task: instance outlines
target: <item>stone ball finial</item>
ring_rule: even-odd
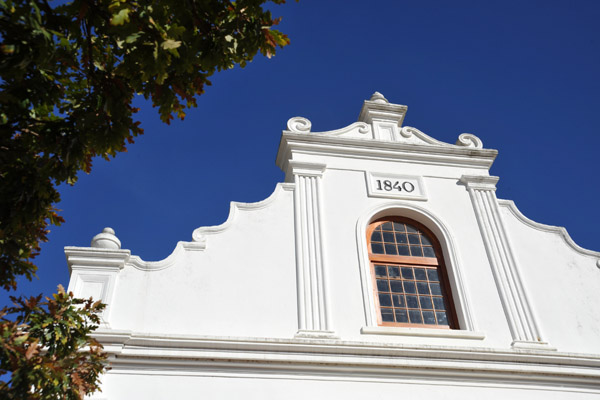
[[[376,91],[371,97],[370,100],[375,102],[385,104],[389,103],[387,99],[380,93]]]
[[[95,248],[114,249],[121,249],[121,243],[119,239],[115,235],[115,231],[109,227],[105,227],[102,232],[93,237],[91,243],[91,247]]]

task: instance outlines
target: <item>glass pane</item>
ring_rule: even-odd
[[[417,289],[419,294],[429,294],[429,288],[427,282],[417,282]]]
[[[396,240],[398,244],[406,244],[409,242],[405,233],[396,233],[395,236]]]
[[[416,289],[415,284],[414,282],[409,282],[405,281],[404,284],[404,289],[405,293],[409,293],[411,294],[416,293]]]
[[[422,268],[415,268],[414,271],[416,280],[427,280],[426,270]]]
[[[395,310],[396,320],[396,322],[402,322],[407,323],[408,321],[408,314],[406,310]]]
[[[437,283],[430,283],[431,293],[434,295],[441,295],[441,288],[439,284]]]
[[[392,231],[393,230],[391,222],[386,222],[381,225],[381,228],[384,230]]]
[[[402,267],[402,277],[405,279],[413,280],[414,279],[413,272],[412,268],[408,267]]]
[[[429,245],[431,246],[432,244],[428,237],[424,235],[422,235],[421,238],[421,243],[424,245]]]
[[[433,269],[429,269],[428,271],[427,269],[427,274],[430,281],[439,281],[438,274],[437,270]]]
[[[391,232],[383,232],[383,234],[384,242],[389,243],[394,243],[394,234]]]
[[[393,301],[394,307],[405,307],[404,295],[392,295],[392,299]]]
[[[431,311],[423,311],[423,319],[425,324],[435,325],[436,323],[434,313]]]
[[[403,292],[402,283],[401,281],[397,280],[391,280],[390,283],[391,291],[397,293],[401,293]]]
[[[412,256],[417,257],[421,257],[423,256],[422,249],[420,246],[410,246],[411,254]]]
[[[438,322],[439,325],[448,325],[447,317],[445,312],[436,312],[436,315]]]
[[[409,243],[412,244],[420,245],[419,235],[413,234],[409,234],[408,237]]]
[[[388,281],[386,280],[379,280],[378,278],[377,283],[377,288],[379,292],[389,292]]]
[[[398,247],[398,254],[401,255],[408,256],[410,255],[408,246],[400,245],[396,247]]]
[[[407,233],[408,232],[412,233],[416,233],[419,231],[416,228],[408,224],[406,224]]]
[[[387,322],[394,322],[394,318],[393,309],[381,309],[381,311],[382,321]]]
[[[385,250],[386,254],[395,255],[397,254],[396,245],[394,244],[385,244]]]
[[[419,308],[419,306],[417,296],[408,296],[407,294],[406,299],[406,303],[408,308]]]
[[[405,231],[405,225],[401,223],[393,222],[393,226],[395,231],[400,232]]]
[[[371,240],[371,241],[380,242],[382,241],[382,236],[381,232],[375,231],[372,233]]]
[[[390,277],[399,277],[399,267],[389,266],[388,267],[388,272]]]
[[[391,296],[388,294],[379,294],[379,298],[380,306],[385,307],[385,306],[390,307],[392,304],[391,300]]]
[[[422,323],[422,320],[420,311],[416,310],[409,310],[409,315],[411,324],[412,323]]]
[[[422,309],[433,309],[432,301],[430,297],[428,296],[421,296],[419,297],[421,308]]]
[[[383,244],[373,243],[371,245],[372,253],[377,254],[384,254]]]
[[[444,301],[442,297],[433,297],[433,302],[436,310],[445,310],[445,308]]]
[[[375,272],[376,276],[383,276],[383,277],[387,276],[386,270],[386,266],[382,265],[375,265]]]
[[[435,254],[434,249],[431,247],[423,247],[423,252],[425,257],[436,257]]]

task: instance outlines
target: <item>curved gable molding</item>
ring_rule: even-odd
[[[423,224],[433,232],[441,244],[449,278],[461,330],[470,331],[477,331],[469,305],[470,303],[461,270],[461,264],[454,238],[447,226],[440,218],[424,208],[412,204],[396,201],[398,202],[387,202],[370,209],[357,221],[356,232],[359,259],[360,273],[366,323],[367,327],[377,327],[377,311],[375,304],[373,285],[370,273],[370,264],[367,247],[366,230],[369,224],[376,219],[387,216],[401,216],[413,219]]]
[[[201,227],[198,228],[193,231],[192,238],[194,242],[200,242],[205,243],[208,235],[214,235],[222,232],[230,228],[239,212],[240,211],[256,211],[267,207],[284,191],[292,191],[295,186],[293,183],[278,183],[273,193],[267,198],[259,202],[249,203],[238,202],[232,201],[230,204],[230,211],[227,219],[224,223],[215,226]]]
[[[273,193],[267,198],[261,201],[253,203],[231,202],[229,215],[226,221],[222,224],[215,226],[201,227],[194,230],[192,236],[192,242],[182,241],[178,242],[173,252],[165,259],[158,261],[145,261],[138,256],[130,256],[125,264],[144,271],[159,271],[171,267],[180,261],[188,251],[204,251],[206,248],[207,235],[212,235],[220,233],[228,229],[233,223],[240,211],[250,211],[263,209],[271,204],[278,196],[283,191],[289,191],[294,189],[294,183],[278,183]]]
[[[498,199],[500,206],[507,208],[519,221],[532,228],[542,232],[552,233],[560,236],[571,249],[583,255],[600,258],[600,252],[583,248],[575,243],[564,227],[543,224],[532,220],[527,217],[520,211],[512,200]],[[597,264],[600,268],[600,259]]]
[[[289,132],[298,133],[324,134],[328,135],[367,139],[373,139],[371,125],[364,122],[356,122],[342,128],[336,130],[321,132],[311,132],[312,125],[311,121],[303,117],[293,117],[288,120],[287,127]]]

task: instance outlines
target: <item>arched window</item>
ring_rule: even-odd
[[[372,222],[367,228],[367,238],[372,275],[374,282],[375,300],[378,304],[378,324],[388,326],[426,327],[448,329],[458,329],[456,317],[440,246],[434,235],[426,228],[415,221],[399,217],[386,217]]]

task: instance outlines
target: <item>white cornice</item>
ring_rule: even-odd
[[[408,161],[429,164],[489,169],[497,155],[497,151],[492,149],[480,149],[469,147],[457,147],[433,146],[384,141],[366,140],[333,136],[284,132],[281,138],[276,164],[285,172],[288,168],[288,163],[292,156],[292,152],[297,153],[334,156],[359,159],[365,159],[389,161]]]
[[[373,378],[408,377],[458,379],[470,382],[483,381],[507,384],[549,385],[554,390],[567,385],[563,390],[592,390],[600,392],[600,357],[596,355],[567,353],[520,349],[506,350],[474,347],[392,344],[344,341],[327,339],[281,339],[156,335],[111,331],[99,331],[94,334],[109,353],[113,371],[126,370],[146,370],[152,366],[180,371],[199,371],[207,368],[245,371],[272,370],[284,374],[296,374],[300,372],[316,374],[334,374],[344,376],[346,370],[357,379],[369,377]]]

